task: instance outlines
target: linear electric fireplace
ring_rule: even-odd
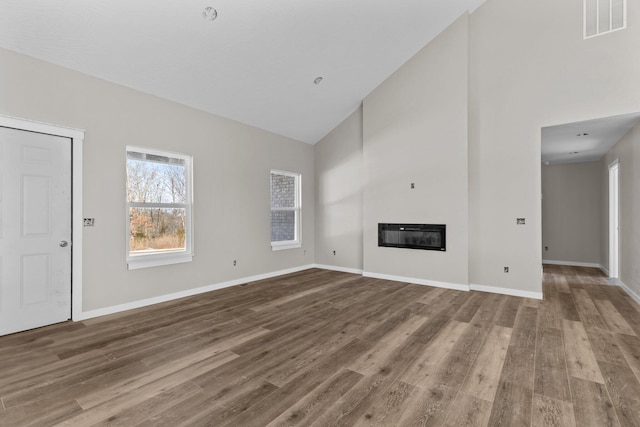
[[[378,246],[383,247],[390,247],[442,251],[446,251],[446,225],[436,224],[408,224],[378,223]]]

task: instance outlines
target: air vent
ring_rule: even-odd
[[[584,26],[584,38],[586,39],[626,28],[626,13],[627,7],[626,0],[583,0]]]

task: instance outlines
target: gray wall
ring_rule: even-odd
[[[464,15],[423,49],[364,99],[363,161],[364,193],[363,223],[364,229],[364,271],[370,273],[399,276],[466,286],[468,282],[467,107],[467,77],[468,16]],[[447,225],[447,252],[378,247],[377,223],[419,223]],[[410,188],[410,183],[415,183],[415,189]]]
[[[587,40],[582,39],[582,2],[546,0],[489,0],[470,16],[469,35],[469,111],[470,273],[471,283],[497,287],[534,291],[540,291],[541,273],[541,187],[540,144],[542,127],[640,111],[640,56],[633,53],[640,51],[640,2],[628,2],[628,29]],[[517,217],[526,217],[527,226],[516,226]],[[503,266],[510,266],[510,274],[503,274]]]
[[[359,108],[329,134],[315,145],[316,199],[316,263],[349,269],[362,270],[362,108]]]
[[[83,272],[83,307],[86,311],[158,296],[254,275],[272,272],[313,263],[315,210],[313,146],[305,144],[94,78],[5,50],[0,50],[0,113],[18,117],[86,130],[84,153],[84,216],[96,218],[96,227],[84,229]],[[125,262],[125,145],[131,145],[170,150],[192,155],[194,159],[194,259],[191,263],[128,271]],[[271,168],[302,173],[303,199],[303,248],[272,252],[270,246],[270,223],[269,178]]]
[[[588,162],[542,166],[542,256],[543,260],[593,264],[599,267],[601,259],[602,238],[601,234],[602,214],[601,206],[602,196],[601,162]]]
[[[620,280],[640,298],[640,124],[634,127],[605,157],[601,162],[603,195],[602,202],[604,219],[602,223],[603,234],[602,249],[602,264],[607,268],[609,267],[608,230],[608,196],[609,192],[608,175],[608,167],[614,160],[619,160],[619,180],[620,210],[619,214],[620,242],[619,252],[620,258]]]

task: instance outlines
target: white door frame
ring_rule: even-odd
[[[619,189],[619,160],[617,159],[608,166],[609,177],[609,278],[619,278],[619,268],[620,264],[619,251],[619,214],[620,210]]]
[[[68,128],[4,115],[0,115],[0,126],[21,130],[29,131],[63,137],[70,138],[72,143],[72,260],[71,281],[72,303],[72,320],[80,319],[82,311],[82,259],[83,205],[82,194],[83,154],[84,130]]]

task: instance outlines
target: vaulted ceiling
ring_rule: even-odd
[[[0,5],[0,47],[28,55],[39,59],[308,143],[316,143],[358,107],[364,97],[463,13],[474,10],[485,0],[397,0],[390,2],[375,0],[66,0],[1,0]],[[313,82],[318,76],[323,78],[319,85]]]

